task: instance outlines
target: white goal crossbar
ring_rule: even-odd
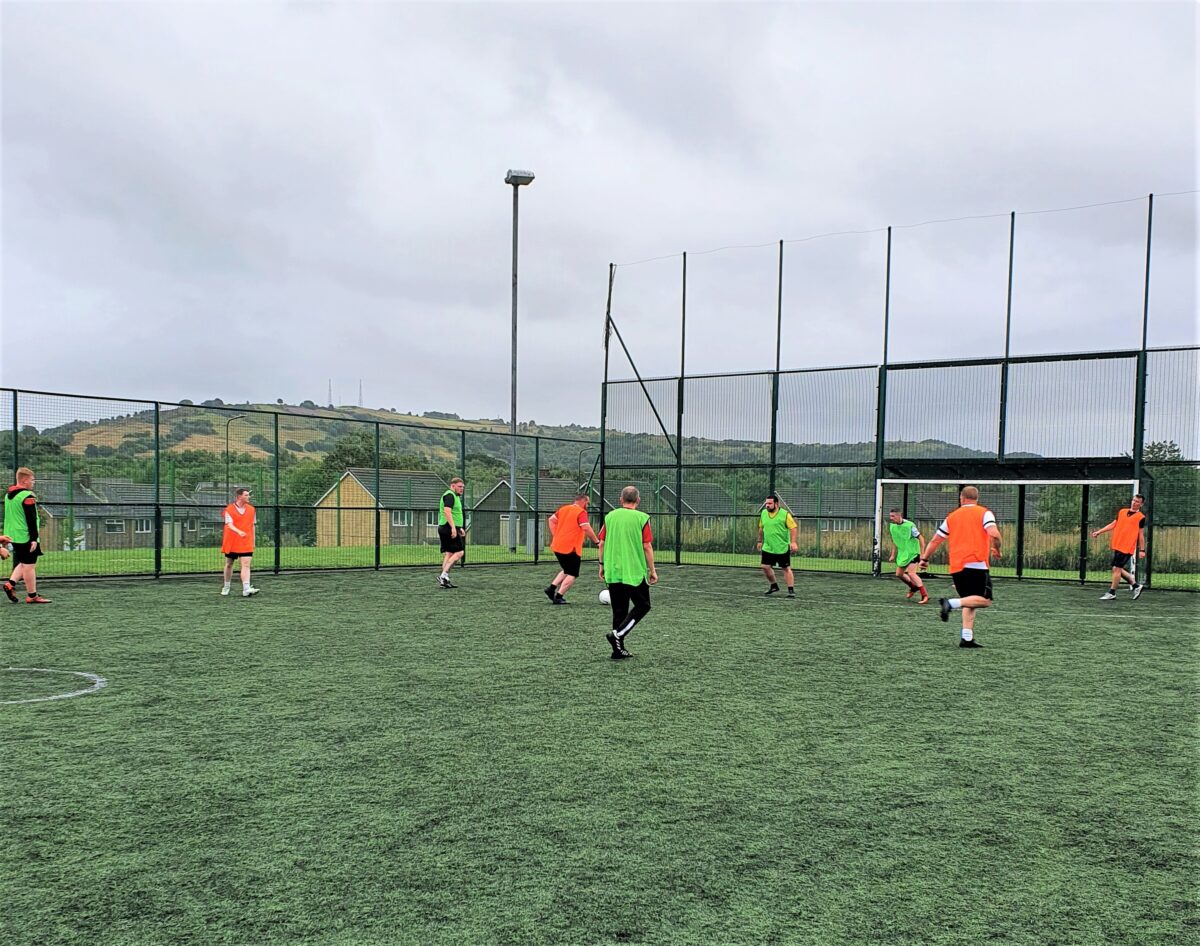
[[[967,483],[964,479],[948,478],[937,479],[921,478],[876,478],[875,498],[873,567],[877,574],[881,566],[882,536],[884,516],[884,490],[886,486],[925,485],[954,486]],[[1132,496],[1140,493],[1140,480],[1134,479],[1027,479],[981,480],[971,479],[968,485],[979,486],[998,485],[1009,486],[1129,486]]]

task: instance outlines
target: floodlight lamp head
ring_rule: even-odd
[[[522,170],[515,170],[509,169],[506,175],[505,183],[514,186],[528,185],[534,180],[535,176],[532,171]]]

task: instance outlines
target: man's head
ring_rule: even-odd
[[[979,493],[977,488],[973,486],[964,486],[960,492],[960,505],[977,503],[979,498]]]
[[[235,502],[242,504],[248,503],[250,496],[250,489],[243,487],[238,487],[235,492]]]
[[[1139,493],[1134,496],[1131,502],[1131,512],[1138,512],[1144,504],[1144,495]]]
[[[896,508],[889,509],[889,520],[894,524],[901,524],[904,520],[903,514],[901,510]]]
[[[620,498],[622,505],[631,508],[636,507],[640,502],[640,493],[636,486],[628,485],[622,489]]]
[[[464,492],[465,486],[463,479],[459,477],[454,477],[449,484],[451,490],[461,496]]]
[[[574,503],[582,508],[586,510],[590,501],[590,495],[585,491],[578,491],[575,496]]]
[[[779,506],[779,499],[776,493],[772,493],[767,495],[766,499],[764,501],[764,506],[769,513],[773,513]]]
[[[35,476],[32,470],[26,467],[21,467],[16,470],[15,480],[16,484],[26,488],[31,488],[35,481]]]

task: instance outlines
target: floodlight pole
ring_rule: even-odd
[[[512,234],[511,330],[511,405],[510,422],[509,543],[510,551],[515,553],[517,546],[516,502],[517,453],[517,337],[518,289],[518,231],[519,187],[531,183],[534,179],[534,172],[511,170],[506,173],[505,183],[513,187]]]

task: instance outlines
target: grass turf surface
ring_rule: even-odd
[[[762,582],[746,570],[665,568],[649,619],[629,640],[636,660],[611,662],[590,566],[567,608],[552,608],[540,591],[551,568],[458,569],[459,590],[439,592],[430,571],[261,577],[257,599],[219,598],[215,581],[44,583],[51,607],[1,606],[2,665],[91,671],[108,677],[108,688],[73,700],[0,706],[5,759],[0,938],[5,944],[537,944],[1194,943],[1197,930],[1196,598],[1166,592],[1101,604],[1096,587],[998,581],[998,605],[978,618],[981,652],[957,649],[957,623],[941,625],[934,606],[906,604],[899,583],[846,576],[800,577],[798,602],[761,598]],[[0,700],[78,689],[86,680],[0,672]]]

